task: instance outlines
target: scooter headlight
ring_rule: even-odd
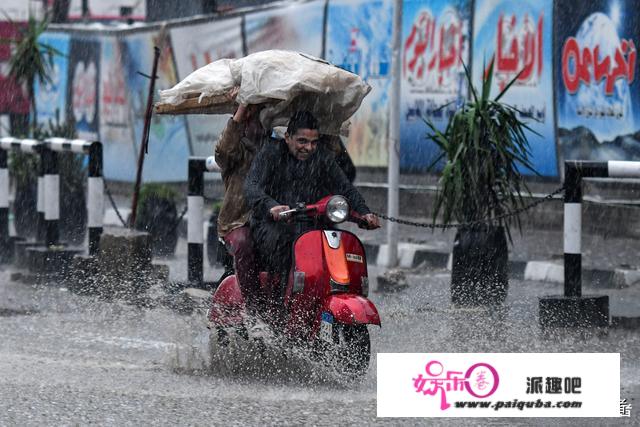
[[[334,196],[328,201],[326,209],[326,214],[329,220],[335,223],[340,223],[345,221],[348,217],[350,208],[348,202],[344,197],[340,196]]]

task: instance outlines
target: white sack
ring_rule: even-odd
[[[231,90],[235,85],[229,66],[232,59],[220,59],[196,70],[189,75],[170,89],[159,91],[160,95],[160,103],[178,105],[193,94],[199,94],[200,99],[210,96],[223,95]]]
[[[166,103],[177,104],[195,92],[202,93],[199,98],[226,93],[235,85],[240,88],[236,99],[237,103],[254,104],[268,104],[261,112],[260,118],[264,127],[270,129],[275,126],[284,126],[296,110],[310,110],[320,122],[321,132],[326,133],[337,134],[342,124],[353,115],[371,89],[360,77],[317,58],[296,52],[279,50],[270,50],[255,53],[236,60],[223,59],[210,64],[194,72],[171,89],[160,92],[161,102]]]

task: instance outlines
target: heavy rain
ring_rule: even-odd
[[[462,0],[187,0],[3,0],[0,18],[0,425],[574,425],[637,425],[640,396],[640,203],[640,66],[636,50],[640,16],[632,0],[556,1]]]

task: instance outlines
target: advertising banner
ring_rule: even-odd
[[[491,97],[497,96],[508,83],[520,73],[518,80],[500,100],[518,109],[520,118],[535,132],[526,132],[530,147],[530,156],[535,170],[542,176],[555,177],[558,173],[555,137],[552,56],[553,0],[477,0],[475,4],[473,44],[473,82],[479,89],[492,58],[494,62],[494,77],[492,86]],[[532,175],[532,171],[522,168],[521,173]]]
[[[354,162],[357,166],[383,167],[387,165],[389,106],[392,28],[393,24],[393,1],[387,0],[364,1],[337,0],[329,2],[327,22],[326,47],[326,60],[360,76],[372,86],[372,91],[367,95],[357,113],[352,117],[347,147]]]
[[[418,0],[405,0],[403,8],[402,39],[402,53],[400,158],[402,171],[425,171],[437,158],[441,152],[437,145],[425,137],[430,132],[425,120],[430,120],[439,130],[444,130],[450,117],[466,98],[467,94],[463,62],[469,64],[470,17],[471,9],[470,0],[436,0],[429,2]]]
[[[161,50],[160,61],[158,65],[158,76],[155,87],[156,91],[172,87],[177,81],[177,77],[167,33],[145,33],[130,35],[121,41],[122,56],[129,97],[130,113],[134,132],[135,152],[138,153],[143,131],[149,84],[149,79],[138,72],[150,74],[153,63],[153,47],[158,46]],[[150,128],[148,154],[146,155],[143,176],[144,182],[168,182],[185,181],[187,177],[187,164],[190,153],[184,116],[163,116],[153,115]]]
[[[126,7],[131,8],[131,15],[128,17],[135,20],[144,20],[146,15],[146,0],[87,0],[89,19],[99,19],[104,20],[121,18],[121,8]],[[82,11],[82,6],[83,0],[69,0],[69,19],[74,20],[83,18]]]
[[[70,37],[68,34],[54,33],[45,33],[38,38],[40,43],[50,46],[55,49],[60,53],[53,56],[53,65],[50,69],[49,77],[51,81],[47,83],[41,84],[37,78],[35,82],[35,92],[38,123],[48,128],[50,122],[55,125],[59,119],[60,125],[66,121],[67,97],[68,59],[69,57]]]
[[[97,39],[82,38],[74,35],[70,41],[68,70],[67,93],[67,117],[74,117],[78,138],[89,140],[98,139],[99,123],[99,92],[100,70],[100,48],[102,43]]]
[[[170,31],[179,79],[183,79],[195,70],[221,58],[238,58],[243,56],[242,35],[242,21],[240,17],[202,24],[175,28]],[[189,115],[187,118],[190,137],[192,155],[199,156],[208,156],[212,155],[215,143],[227,122],[229,116],[217,115]]]
[[[100,84],[100,134],[103,145],[105,168],[109,178],[121,181],[132,181],[135,177],[135,169],[137,162],[137,153],[135,149],[133,129],[130,122],[129,107],[121,47],[119,40],[114,37],[104,37],[102,41],[101,58],[102,66]]]
[[[322,57],[323,26],[325,1],[321,0],[302,4],[294,4],[289,6],[256,13],[247,14],[245,18],[245,30],[248,53],[271,49],[294,50],[318,57]]]
[[[8,77],[10,67],[9,62],[11,55],[12,45],[9,43],[0,43],[0,114],[8,113],[23,114],[29,113],[30,107],[28,98],[25,90],[12,79]],[[18,27],[9,22],[0,22],[0,39],[7,40],[14,40],[18,35]]]
[[[637,49],[640,44],[640,18],[636,1],[630,0],[576,2],[563,0],[557,3],[556,49],[555,53],[558,127],[558,141],[562,160],[623,160],[640,161],[640,84],[638,78],[640,72]]]

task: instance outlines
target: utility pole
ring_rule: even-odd
[[[390,102],[391,106],[389,128],[388,161],[388,197],[387,216],[392,217],[399,217],[399,175],[400,123],[401,57],[402,17],[402,0],[395,0],[394,13],[392,48],[392,80]],[[398,223],[387,221],[387,267],[396,267],[398,260]]]

